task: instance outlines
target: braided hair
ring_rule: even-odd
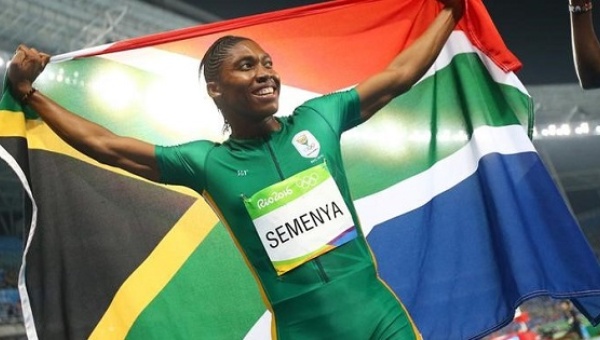
[[[231,49],[238,43],[242,41],[249,40],[249,38],[231,35],[227,35],[216,40],[209,48],[206,52],[201,62],[199,72],[203,71],[206,82],[211,82],[219,80],[219,74],[220,68],[225,58],[227,58]]]

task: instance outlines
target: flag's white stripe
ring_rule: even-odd
[[[26,256],[30,247],[37,223],[37,206],[32,194],[30,187],[25,174],[16,161],[7,150],[0,146],[0,159],[4,160],[14,172],[17,176],[32,203],[32,210],[31,223],[27,240],[22,257],[22,263],[19,271],[18,282],[18,288],[21,302],[22,310],[27,337],[30,340],[37,340],[38,338],[30,303],[25,280],[26,264]]]
[[[96,46],[75,51],[54,56],[51,56],[50,61],[52,63],[67,61],[80,56],[85,55],[95,54],[102,53],[102,51],[106,50],[115,43],[113,43]]]
[[[478,55],[487,69],[493,79],[498,83],[509,85],[516,88],[523,93],[528,95],[527,90],[513,72],[506,72],[499,67],[488,56],[473,45],[463,31],[453,31],[434,63],[421,79],[418,81],[420,82],[431,76],[440,70],[448,66],[456,55],[467,53],[474,53]]]
[[[521,125],[511,125],[502,127],[496,127],[484,126],[476,129],[469,143],[452,155],[435,163],[431,168],[419,174],[381,191],[355,201],[355,205],[361,220],[362,229],[367,236],[374,226],[423,206],[436,196],[452,188],[473,174],[477,169],[480,159],[489,154],[498,153],[506,155],[527,152],[536,152],[533,145],[524,132]],[[255,340],[268,339],[270,335],[271,314],[267,310],[246,335],[245,340]],[[380,204],[383,202],[395,202],[391,205]]]
[[[164,77],[172,78],[173,77],[182,78],[198,82],[200,60],[186,55],[172,52],[152,47],[145,47],[136,49],[101,55],[99,57],[113,61]]]
[[[260,340],[271,339],[271,325],[272,317],[271,313],[267,310],[258,320],[249,331],[244,338],[244,340]]]
[[[361,220],[361,224],[366,236],[374,226],[423,206],[436,196],[457,185],[473,174],[477,169],[480,159],[489,154],[498,153],[506,155],[527,152],[535,152],[533,145],[524,132],[521,125],[511,125],[502,127],[495,127],[485,126],[477,128],[468,144],[450,156],[435,163],[430,169],[376,193],[362,198],[356,201],[355,205]],[[385,205],[380,202],[394,202],[394,205]]]

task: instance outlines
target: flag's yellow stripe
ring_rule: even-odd
[[[5,110],[0,110],[0,137],[25,137],[25,120],[23,114]]]
[[[184,215],[144,262],[125,282],[117,292],[111,304],[91,335],[89,339],[124,339],[137,318],[148,305],[163,289],[216,224],[218,220],[205,202],[198,199],[195,204]]]

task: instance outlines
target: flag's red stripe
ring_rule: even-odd
[[[201,59],[207,46],[223,33],[247,36],[259,42],[274,58],[276,69],[280,72],[285,83],[291,85],[321,93],[325,93],[356,84],[368,76],[384,68],[393,57],[421,34],[436,16],[442,5],[438,0],[340,0],[241,18],[133,39],[112,44],[104,53],[113,52],[148,46],[152,46]],[[466,32],[475,46],[482,50],[504,70],[517,70],[521,65],[517,58],[506,48],[482,3],[478,0],[469,1],[467,13],[458,28]]]
[[[468,10],[465,16],[465,20],[460,23],[459,28],[466,32],[469,37],[470,41],[496,63],[499,67],[505,71],[517,71],[521,69],[522,65],[518,59],[506,46],[502,38],[493,23],[492,19],[486,9],[482,1],[471,1],[467,0]]]

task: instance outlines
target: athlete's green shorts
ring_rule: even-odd
[[[370,267],[365,270],[353,273],[346,278],[337,280],[310,293],[293,298],[274,306],[277,339],[285,340],[292,339],[312,340],[323,339],[363,340],[368,339],[400,339],[404,340],[419,339],[418,333],[404,309],[399,301],[382,281],[373,279],[374,273]]]

